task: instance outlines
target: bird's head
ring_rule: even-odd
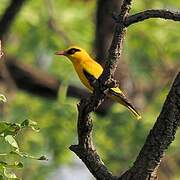
[[[59,51],[54,54],[58,55],[62,55],[68,57],[73,63],[77,62],[81,62],[89,57],[88,53],[83,49],[79,47],[75,46],[72,46],[67,49],[63,51]]]

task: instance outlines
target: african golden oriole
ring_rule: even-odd
[[[88,73],[89,74],[95,78],[98,79],[98,77],[102,74],[103,70],[102,66],[99,64],[89,56],[89,54],[83,49],[76,46],[72,46],[67,49],[68,50],[56,52],[56,55],[62,55],[68,57],[68,59],[70,59],[82,83],[91,91],[93,91],[93,87],[90,84],[87,78],[86,78]],[[135,116],[137,119],[141,119],[141,117],[140,115],[135,108],[129,101],[123,93],[118,87],[114,87],[116,88],[112,88],[108,91],[107,96],[112,99],[127,107]]]

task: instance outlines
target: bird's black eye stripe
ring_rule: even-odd
[[[70,49],[66,52],[69,56],[70,55],[75,54],[75,53],[80,51],[80,50],[76,48],[72,48]]]

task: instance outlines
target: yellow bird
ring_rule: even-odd
[[[79,47],[75,46],[72,46],[67,49],[67,50],[56,52],[56,55],[61,55],[65,56],[69,59],[70,59],[82,83],[91,91],[93,91],[93,87],[90,84],[87,78],[86,79],[87,74],[89,74],[95,78],[98,79],[101,74],[102,74],[103,70],[102,66],[99,64],[89,56],[89,54],[83,49]],[[107,96],[112,99],[118,102],[126,107],[134,114],[137,119],[141,119],[141,117],[140,115],[135,108],[129,101],[123,93],[118,87],[114,88],[111,88],[108,92]]]

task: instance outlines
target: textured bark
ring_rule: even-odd
[[[111,0],[113,1],[105,0],[98,0],[97,4],[96,19],[96,29],[94,46],[94,50],[97,61],[104,66],[108,55],[108,50],[112,42],[113,37],[115,28],[115,21],[112,16],[112,15],[116,16],[119,14],[120,10],[120,6],[122,2],[122,0]],[[120,57],[122,58],[118,59],[117,68],[114,75],[114,79],[116,79],[120,87],[127,93],[129,97],[133,97],[131,96],[134,95],[135,89],[127,63],[124,58]]]
[[[92,119],[86,111],[89,111],[87,105],[91,102],[92,98],[90,98],[89,101],[85,100],[81,100],[81,101],[78,107],[79,114],[78,117],[78,137],[79,141],[78,145],[72,145],[70,148],[73,152],[77,154],[80,159],[85,163],[87,167],[94,176],[96,179],[103,180],[113,180],[117,178],[113,176],[111,172],[109,172],[96,151],[93,144],[92,139]]]
[[[171,20],[176,21],[180,21],[180,12],[174,12],[167,10],[160,9],[154,10],[156,9],[150,9],[152,10],[147,10],[130,16],[126,19],[125,24],[127,26],[128,26],[132,24],[143,21],[150,18],[159,18]]]
[[[90,112],[91,112],[97,109],[99,105],[103,102],[105,95],[104,91],[107,90],[102,86],[100,85],[98,81],[89,77],[90,82],[92,86],[93,86],[95,90],[94,92],[89,98],[81,100],[79,105],[78,106],[78,121],[77,125],[78,133],[78,145],[71,145],[70,148],[86,165],[89,170],[94,176],[96,179],[101,180],[116,180],[117,178],[118,177],[112,175],[112,174],[107,168],[104,164],[97,152],[93,144],[92,137],[92,126],[93,126],[91,117],[90,116]]]
[[[176,131],[180,124],[180,72],[179,72],[166,99],[161,112],[154,126],[150,132],[143,147],[134,163],[133,167],[129,169],[126,173],[119,178],[119,180],[142,180],[157,179],[156,172],[160,164],[161,159],[164,155],[165,150],[166,150],[172,141],[174,140]]]
[[[121,56],[122,50],[123,45],[122,47],[123,42],[126,32],[126,28],[124,24],[124,20],[126,19],[129,14],[129,12],[131,5],[131,0],[124,0],[121,6],[120,13],[117,18],[115,30],[113,38],[109,51],[109,55],[106,62],[103,73],[102,74],[99,79],[104,83],[109,81],[114,75],[114,73],[117,67],[117,63]]]
[[[120,8],[120,7],[122,0],[111,0],[113,1],[105,0],[98,0],[97,2],[96,21],[96,32],[95,37],[94,48],[97,59],[97,61],[103,65],[105,64],[105,60],[107,59],[108,51],[109,48],[111,44],[114,32],[115,26],[114,19],[112,18],[112,14],[119,14]]]
[[[11,2],[5,11],[0,20],[0,39],[4,38],[3,37],[8,31],[15,18],[17,14],[20,10],[23,4],[26,0],[11,0]]]
[[[126,29],[122,22],[127,15],[129,11],[131,1],[124,1],[124,2],[121,8],[121,12],[118,17],[119,22],[121,22],[116,24],[115,33],[111,47],[110,51],[110,55],[107,62],[106,61],[105,69],[100,78],[96,80],[91,77],[87,77],[91,85],[93,86],[94,90],[93,94],[88,98],[81,100],[78,106],[78,121],[77,125],[78,133],[78,144],[70,146],[70,149],[79,156],[80,159],[85,163],[87,167],[97,180],[113,180],[118,178],[112,175],[112,174],[106,167],[100,158],[93,144],[92,139],[92,125],[93,127],[91,116],[90,118],[90,113],[98,108],[98,107],[103,101],[105,97],[107,91],[110,87],[115,85],[115,82],[111,80],[112,75],[115,70],[117,61],[120,57],[122,46],[121,47],[125,35]]]

